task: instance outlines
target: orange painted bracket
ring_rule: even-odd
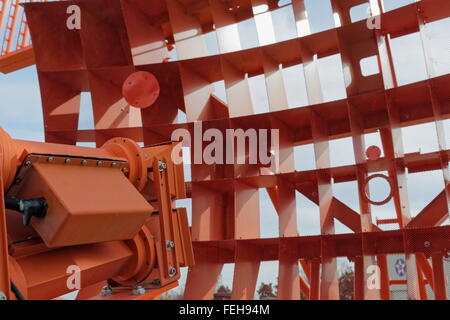
[[[32,47],[28,47],[21,49],[4,56],[0,56],[0,72],[6,74],[16,71],[35,64],[34,53]]]
[[[10,283],[9,262],[8,246],[7,235],[6,213],[4,200],[3,193],[4,195],[3,180],[3,170],[0,165],[0,295],[4,295],[6,299],[11,299],[11,287]],[[3,160],[4,152],[2,147],[0,145],[1,150],[0,159]]]

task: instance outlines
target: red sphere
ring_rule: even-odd
[[[154,104],[158,98],[160,93],[160,88],[159,83],[155,76],[151,73],[143,71],[138,71],[133,73],[127,78],[123,84],[122,89],[122,94],[126,101],[132,106],[138,108],[146,108]]]

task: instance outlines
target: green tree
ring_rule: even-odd
[[[277,297],[277,286],[273,286],[272,283],[265,284],[267,283],[262,282],[257,292],[258,295],[260,300],[268,300],[273,299]]]
[[[341,274],[339,278],[339,291],[340,299],[343,300],[353,300],[354,298],[354,271],[351,267],[347,265],[345,269],[341,272]]]
[[[231,291],[229,287],[225,285],[221,284],[217,289],[214,295],[214,300],[218,300],[229,299],[231,295]]]

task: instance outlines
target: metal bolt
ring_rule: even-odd
[[[162,171],[166,169],[167,169],[167,164],[161,161],[158,161],[158,166],[160,171]]]
[[[174,247],[175,245],[175,243],[171,240],[166,240],[166,245],[167,249],[170,249]]]
[[[55,159],[52,157],[48,157],[47,160],[49,162],[51,162]]]
[[[121,170],[121,171],[126,172],[127,170],[127,168],[126,167],[122,167]]]
[[[29,160],[28,159],[25,163],[25,166],[30,167],[32,164],[33,163]]]
[[[101,161],[97,161],[96,165],[97,163],[97,167],[98,166],[102,165],[104,163]]]
[[[430,248],[431,243],[429,241],[425,241],[424,244],[424,246],[428,248],[429,246]]]
[[[151,283],[151,284],[156,285],[160,285],[161,283],[160,279],[154,279]]]
[[[133,295],[144,295],[146,293],[146,289],[142,286],[138,285],[140,286],[135,287],[133,290]]]
[[[66,163],[67,164],[71,162],[71,159],[70,158],[66,158],[64,161],[64,163]]]
[[[85,165],[89,162],[86,160],[82,160],[81,163],[83,165]]]
[[[113,167],[114,167],[118,164],[116,162],[112,162],[111,165]]]
[[[110,288],[112,287],[108,285],[103,287],[102,286],[101,292],[101,296],[108,296],[113,294],[114,293],[112,288]]]
[[[7,300],[7,298],[4,292],[2,291],[0,291],[0,300]]]
[[[169,277],[172,277],[177,273],[176,268],[175,268],[171,266],[170,268],[169,266]]]

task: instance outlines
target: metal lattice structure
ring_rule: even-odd
[[[355,299],[390,299],[386,254],[404,253],[406,258],[408,298],[426,300],[425,284],[432,286],[436,299],[446,299],[443,259],[450,247],[450,226],[441,225],[448,219],[450,203],[449,151],[442,122],[450,116],[450,74],[436,76],[427,39],[427,24],[450,17],[450,2],[446,0],[422,0],[385,13],[380,1],[370,1],[372,12],[379,13],[381,28],[369,28],[366,20],[351,22],[350,8],[369,2],[365,0],[331,0],[332,9],[342,25],[310,35],[308,14],[303,0],[281,2],[270,0],[154,0],[78,0],[26,5],[40,83],[47,142],[74,144],[78,142],[95,142],[99,147],[110,138],[124,136],[149,145],[170,141],[173,130],[183,128],[193,132],[195,121],[201,121],[204,129],[215,128],[223,132],[231,128],[279,129],[280,136],[278,169],[271,171],[258,165],[236,164],[192,165],[192,182],[188,183],[189,195],[192,199],[192,235],[196,264],[189,269],[184,298],[211,299],[224,263],[235,263],[232,299],[253,299],[261,261],[279,260],[278,299],[299,299],[301,291],[310,299],[339,299],[337,257],[346,257],[355,262]],[[238,23],[266,17],[282,7],[291,8],[298,36],[288,40],[246,49],[242,47]],[[426,80],[402,86],[398,86],[390,46],[391,39],[418,32],[422,42],[428,75]],[[415,217],[410,216],[406,173],[441,170],[445,183],[443,191]],[[397,230],[383,231],[372,222],[371,207],[377,204],[367,196],[366,187],[373,174],[385,170],[395,208],[395,218],[384,222],[397,224]],[[148,71],[158,79],[161,90],[159,98],[149,109],[131,108],[122,96],[122,83],[134,71]],[[341,57],[347,98],[325,103],[316,60],[337,54]],[[439,151],[426,154],[405,154],[402,144],[402,127],[429,122],[436,123]],[[308,106],[289,109],[283,77],[283,68],[301,64],[306,85]],[[297,229],[296,190],[319,207],[321,235],[300,236]],[[278,214],[279,238],[260,239],[260,188],[266,189]],[[355,165],[330,167],[330,140],[351,136]],[[248,77],[264,76],[270,113],[256,114],[251,98]],[[359,210],[355,211],[334,196],[332,184],[357,180],[359,195]],[[312,143],[314,147],[316,170],[294,171],[293,147]],[[78,130],[81,92],[91,92],[95,129]],[[366,151],[364,135],[379,130],[382,142],[383,158]],[[70,30],[66,27],[67,5],[78,5],[81,10],[81,30]],[[381,288],[369,289],[366,285],[369,265],[378,265],[381,271]],[[376,56],[379,72],[369,76],[363,76],[360,63],[363,58]],[[204,35],[215,33],[220,54],[209,56]],[[224,80],[227,103],[214,96],[214,83]],[[354,233],[335,235],[334,218],[345,225]],[[187,115],[187,123],[177,123],[179,109]],[[173,61],[169,52],[175,48],[178,59]],[[305,275],[299,273],[299,261]]]
[[[29,30],[24,10],[20,4],[28,2],[40,2],[41,0],[28,0],[20,2],[19,0],[0,0],[0,42],[1,46],[0,53],[0,72],[7,73],[26,67],[35,63],[33,53],[32,54],[31,41],[29,35]],[[48,0],[42,0],[42,2],[46,2]]]

